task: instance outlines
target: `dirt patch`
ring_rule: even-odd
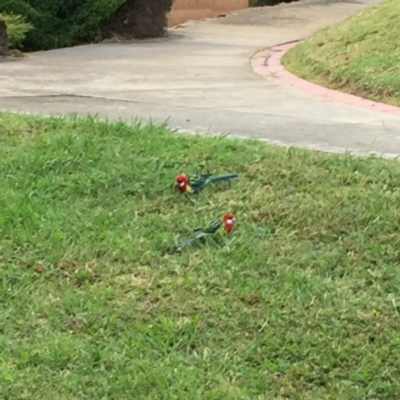
[[[173,0],[160,0],[156,1],[142,0],[131,0],[122,5],[110,18],[102,23],[100,28],[103,39],[111,39],[117,37],[126,40],[164,37],[166,33],[167,23],[167,15],[171,8]]]

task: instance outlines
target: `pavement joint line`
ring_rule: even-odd
[[[172,105],[162,103],[131,100],[89,95],[69,94],[64,94],[58,94],[46,95],[48,94],[38,95],[12,96],[0,97],[4,99],[20,99],[43,98],[80,98],[105,101],[110,102],[116,102],[132,104],[145,104],[165,107]],[[197,107],[174,105],[171,107],[190,110],[201,110],[206,111],[213,110],[226,111],[244,114],[251,114],[279,118],[278,117],[295,120],[316,120],[315,117],[310,118],[306,116],[302,116],[278,114],[272,114],[264,112],[258,113],[247,112],[239,108],[249,108],[250,106],[246,105],[221,107],[217,108]],[[345,121],[347,122],[337,121],[336,125],[351,125],[355,126],[358,125],[362,126],[363,122]],[[327,121],[323,119],[318,119],[318,121]],[[6,112],[6,109],[2,110]]]

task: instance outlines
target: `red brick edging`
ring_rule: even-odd
[[[295,46],[298,42],[292,42],[275,46],[269,49],[261,51],[254,56],[251,62],[254,71],[258,74],[272,78],[278,84],[298,90],[323,99],[344,103],[358,107],[384,113],[400,116],[400,107],[393,106],[364,99],[359,97],[323,87],[312,83],[297,77],[289,72],[282,66],[280,61],[282,57],[287,51]]]

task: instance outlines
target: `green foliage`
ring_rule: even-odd
[[[35,30],[29,31],[23,44],[26,50],[32,50],[49,49],[69,46],[85,42],[95,41],[101,37],[100,28],[101,22],[107,21],[110,16],[124,4],[142,11],[145,15],[142,24],[148,27],[149,23],[146,18],[150,15],[155,5],[166,12],[171,5],[171,1],[161,0],[152,0],[153,4],[150,11],[146,0],[129,1],[124,0],[12,0],[2,0],[2,11],[6,13],[12,13],[26,17],[27,21],[35,26]],[[124,15],[120,24],[124,26]],[[159,19],[154,23],[160,25]],[[133,27],[140,30],[140,26]],[[159,27],[154,31],[160,31]],[[160,23],[164,24],[163,19]]]
[[[13,13],[25,16],[27,20],[35,26],[35,29],[29,32],[24,43],[24,47],[29,50],[48,49],[69,46],[81,42],[94,40],[98,34],[98,29],[100,22],[109,17],[122,4],[127,0],[20,0],[6,0],[2,6],[2,10],[7,13]]]
[[[175,136],[167,128],[148,125],[100,122],[92,118],[49,118],[0,113],[0,399],[40,400],[56,399],[217,400],[289,399],[294,400],[358,400],[375,399],[396,400],[400,399],[399,362],[400,263],[399,239],[400,163],[396,160],[356,157],[266,146],[258,142],[196,136]],[[211,241],[205,246],[195,245],[178,254],[166,254],[164,248],[193,234],[190,230],[229,210],[237,215],[237,229],[222,247]],[[190,200],[170,189],[177,172],[239,172],[238,181],[208,188]]]
[[[33,29],[33,25],[25,21],[25,18],[19,15],[9,14],[0,13],[0,21],[4,21],[6,23],[7,29],[8,44],[9,48],[19,48],[22,44],[22,43],[25,38],[27,33]]]

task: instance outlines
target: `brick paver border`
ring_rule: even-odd
[[[282,65],[280,61],[282,57],[285,53],[296,45],[298,41],[275,46],[269,49],[264,50],[256,54],[251,61],[253,69],[256,73],[266,77],[272,78],[277,84],[295,89],[326,100],[344,103],[354,106],[379,112],[400,116],[400,107],[393,106],[361,98],[353,95],[330,89],[320,86],[297,77],[286,70]]]

